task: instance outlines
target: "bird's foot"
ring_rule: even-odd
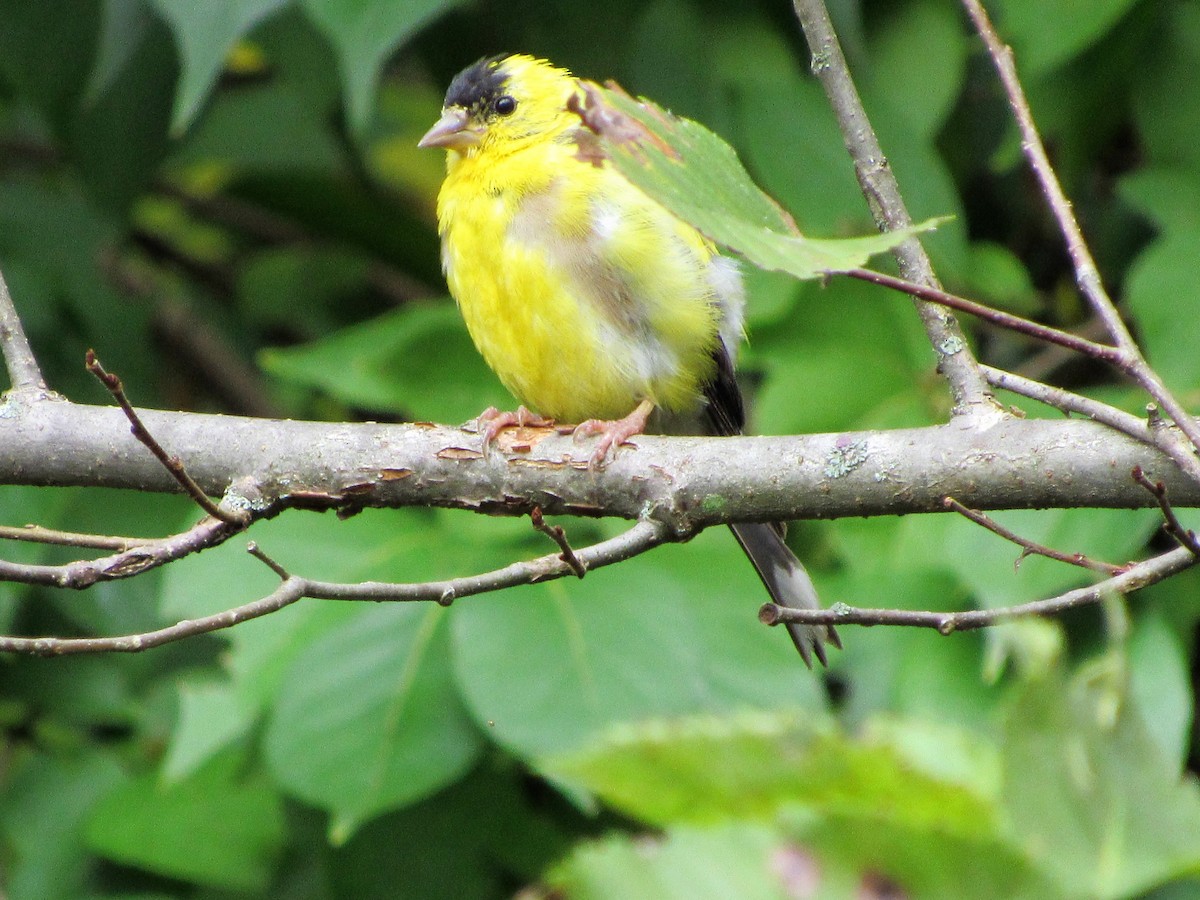
[[[537,415],[522,405],[515,411],[502,411],[490,406],[476,418],[477,429],[482,438],[482,447],[486,452],[495,441],[500,432],[509,427],[554,427],[554,420]]]
[[[616,448],[633,436],[644,433],[650,415],[655,405],[650,400],[643,400],[632,412],[623,418],[615,420],[590,419],[576,426],[573,433],[576,438],[600,435],[600,439],[597,443],[588,464],[589,469],[594,469],[606,462],[610,452],[615,453]]]

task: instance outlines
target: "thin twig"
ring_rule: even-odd
[[[889,275],[864,269],[851,269],[842,274],[890,288],[979,317],[994,324],[1045,342],[1070,349],[1112,366],[1125,374],[1153,397],[1176,411],[1172,416],[1182,432],[1190,438],[1184,423],[1194,426],[1195,422],[1173,398],[1135,348],[1132,354],[1123,348],[1100,343],[1019,317],[958,296],[937,288],[931,288]],[[1200,481],[1200,464],[1195,451],[1200,444],[1186,447],[1168,437],[1150,442],[1172,456],[1185,473]],[[1000,371],[981,365],[979,370],[990,383],[995,384],[991,373]],[[1142,440],[1148,439],[1145,430],[1137,432],[1113,425]],[[1096,420],[1110,424],[1116,416],[1096,416]],[[1017,384],[1021,376],[1010,375],[1013,384]]]
[[[92,350],[88,349],[86,356],[86,368],[100,381],[116,400],[131,424],[131,432],[137,440],[147,447],[185,491],[207,514],[226,523],[242,525],[248,524],[244,513],[239,515],[222,509],[209,498],[191,477],[178,457],[170,456],[146,428],[135,410],[126,397],[120,377],[105,371]]]
[[[1156,498],[1165,521],[1164,530],[1176,540],[1176,542],[1196,555],[1200,557],[1200,545],[1193,531],[1185,528],[1178,518],[1169,500],[1165,484],[1161,481],[1151,481],[1145,474],[1141,467],[1137,466],[1131,472],[1133,479]]]
[[[1078,414],[1102,423],[1141,441],[1152,442],[1154,435],[1144,419],[1097,400],[984,364],[981,369],[991,385],[1037,401],[1066,413]]]
[[[1028,336],[1037,340],[1070,349],[1100,361],[1119,366],[1125,362],[1124,357],[1118,348],[1086,339],[1077,335],[1035,322],[950,293],[938,288],[930,287],[875,271],[858,268],[842,273],[854,278],[894,289],[929,302],[970,314],[996,325]]]
[[[0,273],[0,350],[3,354],[12,387],[15,391],[30,391],[45,392],[47,387],[16,310],[3,275]]]
[[[216,546],[243,530],[244,525],[206,517],[187,531],[171,536],[137,543],[113,555],[93,560],[79,560],[60,565],[21,564],[0,560],[0,581],[42,585],[59,588],[82,589],[101,581],[110,581],[131,577],[174,561],[195,552]]]
[[[0,637],[0,651],[45,656],[106,652],[137,652],[181,639],[222,629],[274,612],[302,598],[404,602],[435,602],[446,606],[459,598],[523,584],[530,584],[575,574],[571,566],[555,554],[516,563],[494,571],[450,580],[410,584],[371,582],[352,584],[317,581],[290,575],[253,544],[248,550],[281,577],[281,583],[270,595],[211,616],[185,621],[154,631],[116,637],[87,638],[21,637]],[[619,535],[578,551],[578,559],[589,570],[624,561],[672,539],[669,530],[657,522],[643,520]]]
[[[1054,372],[1076,360],[1075,354],[1067,348],[1055,345],[1049,345],[1033,352],[1021,360],[1016,372],[1025,377],[1042,381],[1049,379]],[[1093,315],[1086,320],[1072,327],[1072,332],[1082,338],[1099,342],[1105,337],[1104,325]]]
[[[1096,265],[1076,219],[1072,207],[1055,175],[1034,120],[1014,65],[1012,50],[1002,42],[979,0],[962,0],[967,12],[985,44],[994,63],[1020,130],[1022,150],[1026,156],[1064,236],[1080,290],[1097,316],[1102,320],[1112,340],[1123,349],[1136,348],[1136,344],[1104,288]]]
[[[1162,427],[1165,423],[1152,417],[1140,418],[1104,403],[1060,388],[1052,387],[1012,373],[984,365],[982,369],[991,385],[1025,396],[1066,412],[1085,416],[1156,448],[1171,458],[1183,472],[1200,482],[1200,461],[1180,431],[1172,428]]]
[[[791,622],[818,625],[822,624],[893,625],[934,629],[944,634],[993,626],[1013,619],[1051,616],[1079,607],[1092,604],[1109,595],[1125,595],[1159,582],[1194,565],[1200,560],[1187,548],[1179,547],[1159,556],[1133,565],[1121,574],[1089,587],[1077,589],[1052,598],[1009,607],[949,612],[862,608],[836,604],[827,609],[816,610],[785,608],[772,603],[764,604],[759,613],[760,620],[769,625]]]
[[[1127,373],[1152,397],[1156,400],[1163,410],[1187,437],[1196,451],[1200,453],[1200,422],[1188,412],[1167,388],[1158,375],[1138,353],[1136,363],[1126,369]],[[1194,467],[1190,470],[1195,478]]]
[[[39,656],[58,656],[107,652],[139,652],[186,638],[227,628],[277,611],[304,597],[299,584],[285,581],[270,594],[257,600],[217,614],[196,619],[182,621],[157,630],[116,637],[83,638],[21,637],[0,636],[0,651]]]
[[[1106,290],[1072,208],[1053,170],[1016,71],[1012,50],[1002,42],[979,0],[962,0],[967,12],[984,42],[998,73],[1022,137],[1022,148],[1064,237],[1080,291],[1123,355],[1120,367],[1155,399],[1186,435],[1196,450],[1200,451],[1200,423],[1176,399],[1146,361]]]
[[[566,537],[564,529],[559,525],[552,526],[546,523],[540,507],[536,506],[531,510],[530,517],[534,529],[548,536],[557,543],[561,550],[560,559],[570,566],[578,578],[582,579],[586,573],[586,568],[573,551]]]
[[[1016,561],[1017,567],[1026,556],[1037,555],[1111,576],[1117,575],[1127,570],[1129,566],[1120,566],[1092,559],[1081,553],[1068,554],[1029,540],[1006,528],[984,513],[968,508],[952,497],[946,496],[945,501],[946,507],[957,512],[976,524],[1021,547],[1022,551]]]
[[[293,576],[281,565],[263,551],[256,542],[252,541],[247,544],[247,552],[262,562],[276,574],[282,580],[288,580]]]
[[[854,163],[856,175],[880,230],[893,231],[910,226],[912,221],[894,177],[863,107],[823,0],[794,0],[794,8],[810,48],[812,70],[820,81],[839,124],[844,144]],[[989,391],[959,326],[953,316],[943,310],[918,301],[916,306],[930,341],[939,358],[939,368],[950,384],[957,413],[966,413],[990,406]],[[932,287],[939,285],[931,263],[920,241],[913,237],[893,251],[901,272],[907,280]]]
[[[0,526],[0,539],[93,549],[113,550],[120,552],[154,543],[158,539],[77,533],[45,528],[37,525],[29,524],[24,526]]]

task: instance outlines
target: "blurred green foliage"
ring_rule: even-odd
[[[1195,782],[1194,676],[1200,576],[1190,571],[1123,604],[951,638],[896,629],[849,630],[829,676],[805,672],[783,636],[754,622],[762,590],[727,534],[715,532],[574,582],[559,581],[437,608],[300,603],[272,617],[134,657],[0,660],[0,873],[11,900],[89,897],[493,898],[536,884],[529,896],[649,898],[843,896],[894,885],[913,897],[1185,897],[1200,891],[1200,797]],[[733,144],[756,181],[817,238],[869,234],[871,223],[788,4],[613,0],[607,4],[338,0],[66,0],[51,4],[0,0],[0,263],[52,386],[79,402],[108,402],[80,364],[89,345],[145,405],[300,417],[459,421],[507,398],[476,356],[442,288],[432,210],[444,160],[414,147],[457,69],[504,49],[540,54],[703,122]],[[1194,407],[1200,400],[1193,265],[1200,255],[1200,12],[1187,0],[997,1],[991,6],[1102,269],[1170,386]],[[955,216],[925,241],[950,288],[1063,327],[1088,328],[1062,245],[1024,168],[1005,101],[956,4],[926,0],[831,3],[859,88],[915,218]],[[752,336],[742,362],[755,431],[785,433],[939,423],[948,409],[931,353],[906,301],[857,283],[805,283],[750,271]],[[941,516],[797,526],[793,539],[827,601],[946,610],[1020,602],[1087,582],[1087,574],[1033,558],[1014,568],[1015,548],[962,520]],[[286,566],[315,578],[417,580],[473,573],[550,550],[526,524],[441,511],[370,512],[344,522],[299,511],[256,527],[254,538]],[[120,634],[236,605],[269,591],[274,576],[232,545],[145,576],[71,595],[0,584],[0,626],[19,634]],[[159,534],[185,527],[197,513],[181,499],[110,492],[3,488],[0,521],[109,533]],[[1157,543],[1154,514],[1079,510],[999,516],[1028,537],[1121,562]],[[1100,370],[989,329],[971,335],[984,359],[1087,390],[1135,411],[1145,401]],[[63,549],[10,543],[5,559],[64,562]],[[576,545],[614,533],[615,523],[565,522]]]

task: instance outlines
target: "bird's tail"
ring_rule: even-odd
[[[799,609],[816,609],[820,606],[814,585],[800,561],[785,544],[779,531],[774,525],[759,523],[743,523],[730,526],[741,547],[752,563],[774,602],[781,606]],[[825,647],[827,643],[840,649],[841,642],[833,626],[787,623],[786,626],[797,649],[807,666],[811,667],[814,654],[823,666],[827,664]]]

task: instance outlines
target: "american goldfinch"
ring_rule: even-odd
[[[570,72],[524,54],[486,58],[465,69],[450,82],[441,117],[418,144],[448,150],[447,175],[437,198],[444,273],[476,347],[521,405],[517,413],[484,412],[485,442],[509,425],[547,419],[580,424],[577,431],[602,435],[592,460],[599,460],[629,437],[650,427],[668,433],[740,434],[745,422],[742,398],[733,373],[733,353],[742,338],[744,294],[737,263],[719,255],[709,241],[634,186],[593,152],[581,154],[581,119],[567,105],[582,89]],[[781,525],[740,524],[730,526],[776,603],[797,608],[817,608],[817,596],[806,571],[784,543]],[[833,628],[789,625],[789,631],[804,660],[826,662],[825,643],[841,646]]]

